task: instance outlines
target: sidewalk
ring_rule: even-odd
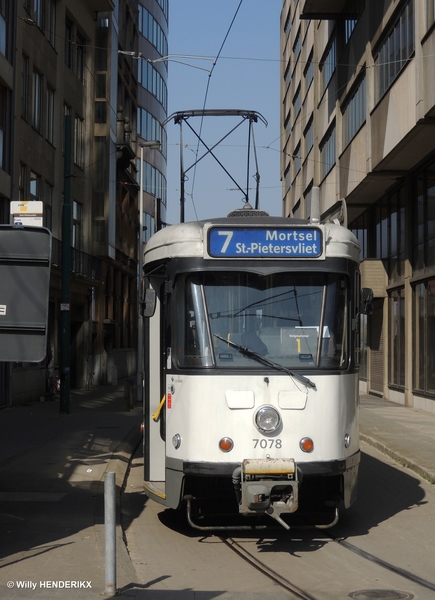
[[[131,456],[141,439],[140,426],[143,408],[136,403],[130,411],[124,396],[124,385],[103,386],[91,391],[72,391],[70,397],[70,414],[59,415],[59,401],[51,401],[0,410],[0,596],[3,600],[27,598],[64,598],[81,600],[103,595],[105,590],[104,507],[104,472],[115,471],[118,501]],[[137,579],[123,541],[122,530],[117,526],[117,588],[128,586]],[[52,588],[52,582],[59,582],[64,588]]]
[[[406,407],[369,395],[360,395],[360,439],[388,455],[404,466],[412,470],[432,483],[435,483],[435,415],[424,411]]]
[[[141,439],[139,427],[142,419],[142,409],[137,403],[129,411],[124,398],[124,386],[104,386],[92,391],[72,391],[70,401],[70,415],[60,415],[58,401],[0,410],[0,597],[4,600],[59,598],[82,600],[104,595],[105,585],[104,548],[104,476],[107,471],[115,471],[119,498],[131,456]],[[372,396],[362,395],[360,417],[361,439],[381,450],[427,479],[435,482],[435,415],[393,404]],[[123,591],[120,597],[140,597],[142,587],[123,542],[122,530],[117,526],[117,588]],[[52,582],[57,582],[70,589],[54,588]]]

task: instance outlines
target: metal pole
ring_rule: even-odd
[[[60,414],[69,414],[70,374],[70,314],[71,292],[71,209],[70,186],[71,142],[71,115],[65,115],[65,137],[64,160],[64,194],[62,212],[61,269],[61,294],[60,317],[60,377],[61,381],[60,390]]]
[[[144,366],[144,350],[143,346],[144,340],[144,321],[141,308],[141,302],[143,270],[143,238],[144,224],[143,220],[144,208],[143,196],[144,190],[143,162],[143,151],[144,147],[152,149],[159,149],[161,145],[158,140],[140,142],[140,161],[139,214],[139,228],[138,251],[138,264],[137,281],[138,303],[138,324],[137,347],[137,402],[143,402]]]
[[[116,484],[114,471],[105,473],[104,492],[105,520],[105,594],[113,596],[116,594]]]
[[[184,223],[185,219],[185,175],[184,170],[183,149],[183,145],[182,124],[182,120],[180,120],[180,180],[181,190],[180,195],[180,223]]]
[[[141,308],[142,275],[143,267],[143,146],[141,143],[140,148],[140,178],[139,201],[139,229],[138,252],[138,272],[137,276],[138,282],[138,330],[137,341],[138,345],[137,350],[137,402],[142,402],[143,395],[142,391],[143,385],[143,318]]]

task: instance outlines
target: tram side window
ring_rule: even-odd
[[[348,339],[349,335],[348,326],[348,286],[345,277],[331,276],[326,292],[325,312],[323,326],[323,340],[320,366],[325,367],[333,367],[346,368],[348,361]]]
[[[200,276],[195,276],[186,281],[184,285],[180,285],[178,289],[183,289],[181,296],[177,302],[179,309],[177,313],[177,352],[176,359],[179,366],[186,367],[207,367],[212,366],[212,357],[210,340],[208,330],[207,319],[204,308],[202,284]]]

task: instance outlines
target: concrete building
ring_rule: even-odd
[[[426,0],[392,0],[384,2],[370,2],[362,0],[284,0],[281,18],[281,56],[282,140],[281,169],[283,189],[283,214],[310,217],[311,187],[320,186],[321,209],[348,223],[362,244],[362,285],[373,288],[375,294],[374,313],[367,319],[362,375],[362,389],[401,404],[435,412],[435,213],[435,78],[435,25],[434,2]]]
[[[61,283],[62,215],[65,174],[64,155],[66,114],[71,118],[71,159],[70,172],[71,226],[70,385],[75,388],[83,388],[135,375],[136,369],[138,309],[137,296],[138,281],[139,225],[138,209],[140,148],[138,134],[146,141],[148,135],[163,142],[160,150],[147,149],[145,154],[147,183],[145,208],[151,231],[155,212],[154,199],[158,196],[164,202],[165,149],[164,132],[158,125],[167,116],[161,90],[166,87],[166,73],[157,87],[142,87],[138,73],[140,43],[154,59],[161,57],[167,35],[167,0],[141,0],[139,11],[137,0],[5,0],[0,6],[0,222],[10,223],[10,201],[43,201],[44,211],[43,222],[53,233],[53,253],[49,315],[49,354],[52,366],[58,364],[62,333],[59,328]],[[45,395],[46,364],[2,364],[0,368],[0,404],[6,405],[38,400]],[[155,20],[143,36],[139,29],[138,15],[146,10]],[[152,129],[142,128],[142,107],[146,108]]]

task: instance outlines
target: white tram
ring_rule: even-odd
[[[147,367],[145,381],[144,422],[145,489],[151,498],[173,509],[186,506],[189,524],[200,529],[235,528],[233,514],[261,519],[268,514],[288,529],[293,520],[327,527],[337,522],[339,504],[349,507],[356,498],[360,457],[358,419],[358,373],[360,304],[359,245],[350,230],[335,223],[270,217],[249,207],[235,212],[225,218],[174,225],[157,232],[145,246],[144,271],[148,284],[145,301]]]

